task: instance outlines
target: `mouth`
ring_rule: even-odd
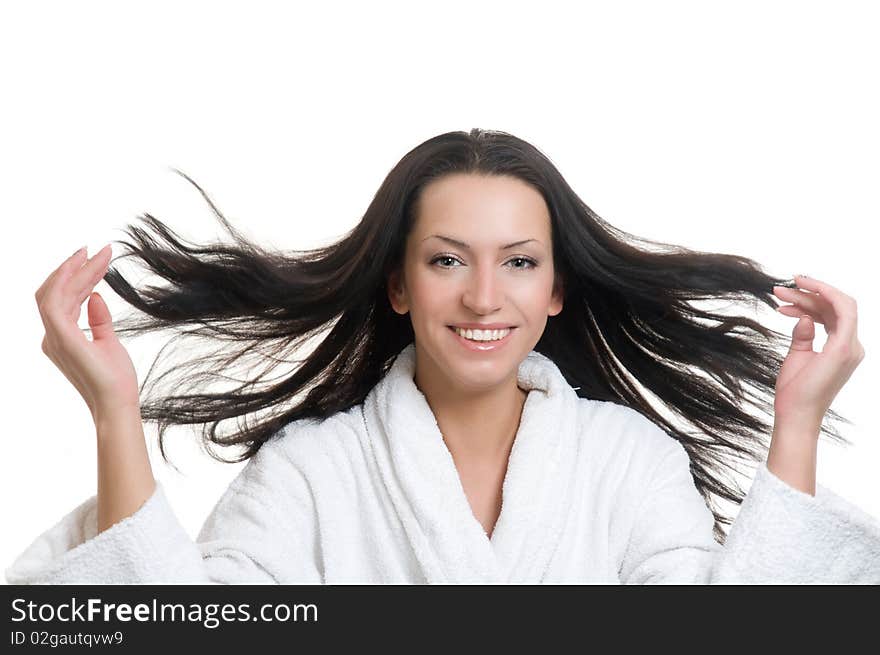
[[[470,351],[483,352],[488,352],[497,350],[501,348],[510,341],[512,335],[516,329],[515,325],[504,329],[505,333],[501,338],[492,340],[481,341],[467,338],[460,333],[455,326],[446,326],[458,343]]]

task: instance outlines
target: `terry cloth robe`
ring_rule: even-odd
[[[453,460],[425,398],[414,383],[415,350],[410,343],[361,404],[324,419],[294,420],[277,433],[245,465],[213,508],[194,542],[174,515],[161,485],[137,512],[96,535],[96,496],[86,500],[40,536],[5,571],[9,583],[271,583],[294,584],[429,583],[880,583],[880,521],[819,484],[815,497],[790,487],[760,464],[723,547],[713,539],[713,517],[694,484],[686,451],[678,442],[638,412],[617,403],[579,398],[552,361],[533,350],[518,368],[519,385],[528,392],[502,488],[503,507],[490,539],[472,512]]]

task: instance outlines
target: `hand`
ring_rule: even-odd
[[[62,372],[79,392],[96,419],[98,413],[127,408],[139,408],[139,391],[136,371],[127,352],[114,332],[111,314],[100,295],[92,292],[94,286],[105,276],[112,253],[109,244],[87,261],[85,248],[71,256],[52,272],[36,292],[35,296],[46,332],[42,344],[42,350]],[[88,296],[88,320],[94,340],[89,341],[78,326],[81,305]]]
[[[794,279],[801,289],[774,286],[774,294],[782,300],[793,304],[776,307],[779,312],[791,317],[800,317],[793,330],[790,350],[778,373],[774,406],[777,418],[815,425],[818,430],[824,416],[836,395],[863,359],[865,351],[857,337],[857,305],[855,300],[829,284],[799,275]],[[816,322],[823,324],[828,337],[821,353],[812,350]]]

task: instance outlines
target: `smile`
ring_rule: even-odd
[[[448,328],[458,342],[469,350],[483,352],[497,350],[505,345],[510,339],[511,335],[516,328],[508,328],[497,330],[489,330],[485,331],[475,330],[465,330],[448,325]]]

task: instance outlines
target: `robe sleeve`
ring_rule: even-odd
[[[839,583],[880,584],[880,520],[818,483],[815,497],[792,487],[777,477],[762,462],[729,530],[723,547],[713,537],[714,517],[694,484],[687,451],[675,440],[671,449],[659,463],[650,479],[635,518],[629,542],[619,571],[622,584],[816,584]]]
[[[316,558],[314,520],[309,499],[290,493],[307,487],[288,469],[280,469],[278,457],[270,454],[265,443],[232,482],[207,518],[196,540],[192,540],[175,515],[160,482],[148,500],[136,512],[97,534],[97,496],[92,496],[39,536],[5,571],[8,584],[226,584],[321,583]]]

